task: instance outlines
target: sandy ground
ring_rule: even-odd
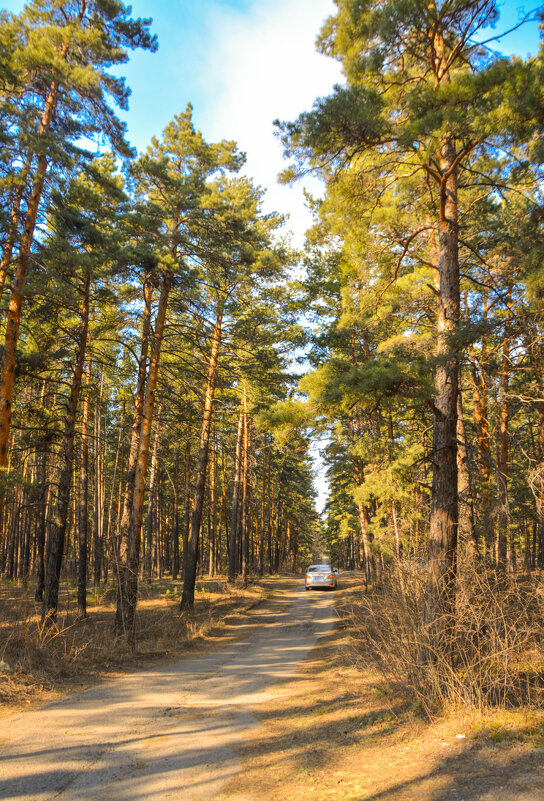
[[[157,801],[161,799],[213,799],[240,769],[237,746],[258,724],[251,708],[281,695],[281,684],[294,678],[299,665],[322,635],[328,632],[334,624],[333,594],[324,592],[306,593],[298,580],[287,590],[279,591],[265,607],[254,611],[245,625],[240,640],[214,650],[110,682],[30,712],[4,719],[0,736],[0,798],[6,801],[40,801],[57,798],[73,801]]]

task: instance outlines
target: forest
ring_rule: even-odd
[[[335,0],[336,12],[321,28],[316,48],[342,65],[344,81],[293,120],[274,123],[286,155],[285,184],[312,172],[324,185],[323,197],[308,197],[314,221],[299,252],[283,233],[284,218],[262,211],[263,192],[244,173],[245,156],[233,141],[208,142],[194,124],[192,106],[174,110],[171,121],[140,154],[132,148],[118,113],[130,102],[122,68],[132,51],[158,49],[151,19],[139,19],[119,0],[29,0],[21,13],[0,15],[0,300],[2,348],[0,370],[0,575],[32,588],[44,626],[56,625],[62,583],[77,586],[77,616],[86,617],[89,587],[112,583],[116,591],[115,636],[135,640],[139,587],[160,577],[182,585],[180,614],[193,610],[197,577],[223,575],[234,585],[265,574],[301,572],[312,558],[327,558],[383,593],[368,611],[381,660],[394,661],[383,638],[387,627],[419,626],[414,658],[419,666],[439,662],[450,675],[458,655],[491,647],[490,636],[542,645],[542,631],[533,629],[539,570],[544,567],[544,435],[543,202],[544,51],[527,58],[502,55],[500,10],[495,0]],[[322,517],[317,510],[312,442],[322,443],[329,493]],[[504,631],[488,625],[499,607],[480,605],[491,594],[504,613]],[[478,693],[498,693],[499,679],[480,680]],[[520,16],[519,27],[542,19],[539,10]]]

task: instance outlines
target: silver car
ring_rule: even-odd
[[[337,570],[333,570],[330,565],[323,564],[319,565],[310,565],[305,574],[305,586],[306,590],[317,588],[327,588],[335,590],[337,587]]]

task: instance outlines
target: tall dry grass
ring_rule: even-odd
[[[458,579],[454,614],[436,616],[430,609],[430,599],[437,594],[425,563],[395,563],[380,586],[367,595],[361,595],[351,610],[355,630],[357,659],[375,667],[387,682],[431,714],[440,708],[467,706],[483,711],[492,707],[510,707],[542,703],[544,684],[544,604],[543,585],[540,576],[499,575],[482,567],[465,565]]]

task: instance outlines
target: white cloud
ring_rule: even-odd
[[[310,108],[316,97],[328,94],[334,83],[341,79],[340,68],[336,62],[316,52],[315,39],[325,18],[336,10],[332,0],[254,0],[249,12],[240,13],[216,4],[208,8],[210,39],[205,66],[205,80],[200,83],[211,88],[205,93],[203,109],[196,109],[199,124],[208,139],[234,138],[248,157],[246,173],[267,190],[266,209],[290,215],[288,226],[295,234],[295,244],[300,245],[311,218],[304,206],[303,184],[288,187],[277,185],[277,175],[287,165],[282,157],[282,146],[274,135],[273,119],[292,120],[302,111]],[[317,182],[304,184],[312,191],[317,189]]]

